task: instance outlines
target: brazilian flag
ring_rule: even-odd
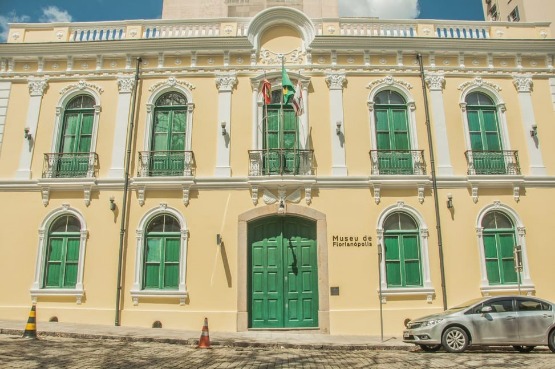
[[[291,100],[295,93],[295,89],[292,82],[291,81],[288,76],[284,66],[282,64],[282,78],[283,98],[284,104],[289,104]]]

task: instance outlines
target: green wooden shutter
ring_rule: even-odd
[[[66,249],[65,266],[63,286],[67,288],[74,287],[76,286],[78,269],[79,256],[80,240],[77,236],[73,238],[67,238]]]
[[[517,274],[515,268],[514,254],[513,254],[515,242],[514,235],[513,233],[499,233],[497,236],[498,240],[501,260],[501,268],[503,277],[502,282],[505,284],[518,283]]]
[[[472,150],[480,151],[485,149],[482,139],[482,131],[480,123],[479,112],[476,110],[472,110],[468,109],[467,114],[471,147]]]
[[[405,283],[406,286],[422,286],[420,254],[419,244],[417,235],[403,235],[402,240],[403,247],[403,251]]]
[[[387,235],[384,237],[385,245],[386,278],[388,287],[402,287],[401,266],[401,260],[399,240],[399,236],[391,236]]]
[[[498,253],[495,234],[483,234],[484,249],[486,268],[487,275],[489,283],[494,285],[501,283],[501,277],[500,273]]]
[[[179,268],[180,246],[180,238],[165,238],[164,269],[164,288],[169,289],[177,289],[179,282]]]
[[[62,272],[62,261],[63,253],[64,239],[60,237],[50,237],[48,247],[47,253],[47,257],[45,283],[44,282],[45,287],[60,287],[60,283]]]
[[[147,242],[145,255],[144,278],[144,288],[152,288],[156,289],[160,287],[160,273],[161,251],[161,247],[162,239],[159,237],[148,237]]]
[[[377,150],[390,150],[391,148],[390,135],[388,119],[388,109],[376,109],[375,112],[376,123],[377,145]]]

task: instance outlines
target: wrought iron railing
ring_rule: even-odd
[[[139,160],[138,177],[171,176],[194,176],[195,165],[194,164],[194,156],[192,151],[143,151],[139,153]]]
[[[278,175],[314,175],[313,160],[313,150],[283,149],[270,149],[266,150],[249,150],[249,176]]]
[[[468,175],[519,175],[521,174],[517,150],[484,151],[468,150],[465,154],[467,161],[467,171]]]
[[[426,168],[424,159],[423,150],[370,150],[370,156],[373,175],[426,175]]]
[[[96,177],[96,171],[98,160],[98,155],[93,152],[80,152],[76,153],[45,153],[44,157],[42,178],[87,178]]]

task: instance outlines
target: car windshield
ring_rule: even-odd
[[[453,307],[447,310],[446,312],[455,312],[463,310],[468,308],[484,300],[484,298],[477,298],[465,302],[456,306]]]

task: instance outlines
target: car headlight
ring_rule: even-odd
[[[435,320],[430,320],[422,322],[422,327],[427,327],[434,326],[444,320],[442,319],[433,319]]]

